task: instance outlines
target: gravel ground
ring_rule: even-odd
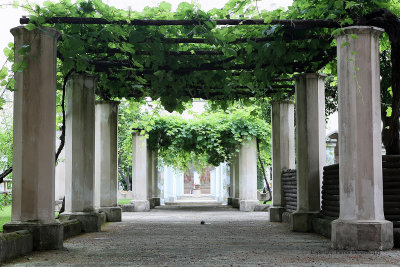
[[[308,266],[379,265],[387,265],[400,266],[400,250],[372,253],[360,252],[337,251],[330,249],[330,240],[312,233],[294,233],[290,231],[287,224],[269,222],[269,214],[265,212],[244,213],[226,206],[221,207],[167,207],[163,206],[146,213],[123,213],[123,222],[117,223],[109,223],[103,226],[103,232],[84,234],[64,241],[64,249],[57,251],[34,252],[11,262],[7,266],[161,266],[280,266]]]

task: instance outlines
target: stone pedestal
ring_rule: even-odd
[[[86,233],[95,232],[100,232],[101,230],[101,226],[102,222],[101,217],[99,213],[95,211],[91,211],[93,212],[65,212],[61,214],[60,214],[59,218],[63,221],[72,220],[76,219],[77,220],[81,223],[81,231]]]
[[[118,189],[118,153],[117,149],[118,143],[118,106],[119,102],[115,101],[96,101],[95,108],[95,190],[95,206],[99,211],[103,211],[106,215],[106,220],[112,222],[121,221],[121,209],[118,205],[117,195]]]
[[[130,203],[134,205],[134,210],[138,212],[149,211],[150,209],[150,205],[148,191],[148,181],[149,183],[148,174],[148,156],[147,141],[145,137],[138,134],[139,133],[134,133],[132,137],[133,150],[132,161],[132,183],[133,199]]]
[[[70,214],[76,215],[74,218],[78,219],[83,225],[82,229],[88,229],[84,231],[100,231],[96,221],[98,220],[92,217],[100,216],[95,211],[94,195],[95,185],[94,169],[95,119],[95,101],[94,97],[95,85],[95,80],[93,76],[82,74],[73,74],[67,83],[66,90],[66,116],[65,167],[66,171],[65,178],[66,183],[65,190],[66,194],[65,199],[65,215]]]
[[[20,62],[23,55],[18,56],[17,52],[23,45],[30,45],[29,56],[24,56],[23,60],[27,63],[27,67],[21,72],[15,72],[15,78],[16,82],[14,96],[13,129],[13,186],[12,190],[13,196],[11,222],[4,225],[4,231],[8,232],[26,229],[33,233],[33,249],[37,250],[54,249],[60,249],[63,245],[63,228],[55,219],[54,209],[55,205],[55,140],[56,118],[56,42],[59,34],[54,28],[44,28],[28,31],[22,26],[11,29],[11,32],[14,36],[16,65]]]
[[[239,203],[240,207],[240,211],[254,211],[255,206],[260,202],[257,199],[257,158],[256,143],[256,139],[253,137],[252,139],[243,143],[240,147],[239,158],[239,163],[240,189],[240,199]]]
[[[359,26],[345,28],[341,35],[337,37],[338,61],[339,118],[339,157],[340,214],[339,219],[332,222],[332,246],[337,249],[360,250],[386,250],[393,248],[393,226],[391,222],[385,220],[383,208],[383,195],[381,141],[380,71],[379,66],[379,36],[383,30],[372,27],[363,27]]]
[[[325,76],[310,73],[296,76],[296,123],[297,127],[296,131],[297,161],[297,211],[291,215],[290,224],[292,231],[307,232],[312,230],[312,219],[316,217],[320,210],[320,199],[321,183],[323,172],[323,168],[326,162],[325,127],[325,99],[324,80]]]
[[[270,208],[270,222],[281,222],[284,209],[283,207],[284,203],[281,178],[282,169],[292,169],[295,167],[294,130],[294,106],[292,101],[279,101],[277,102],[272,102],[272,110],[271,114],[272,128],[272,164],[273,180],[272,201],[272,205]]]

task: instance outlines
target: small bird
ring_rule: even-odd
[[[203,219],[200,223],[200,224],[204,225],[205,223],[205,221]]]

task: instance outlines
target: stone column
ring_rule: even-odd
[[[294,106],[292,101],[280,101],[276,102],[272,102],[272,110],[271,114],[272,118],[272,165],[273,178],[272,207],[270,207],[270,222],[281,222],[284,209],[283,207],[284,203],[281,180],[281,174],[283,169],[293,169],[295,166],[294,132]]]
[[[234,156],[232,167],[233,165],[234,181],[234,185],[233,192],[234,196],[232,200],[232,207],[235,208],[239,208],[240,194],[240,189],[239,191],[240,185],[240,177],[239,172],[240,168],[239,163],[239,153],[236,153],[238,154]]]
[[[94,194],[95,188],[94,166],[95,120],[95,100],[94,96],[95,88],[95,79],[92,75],[78,74],[73,74],[67,83],[66,90],[66,125],[65,148],[66,153],[65,166],[66,173],[65,178],[66,184],[65,189],[66,193],[65,200],[65,212],[59,217],[62,219],[78,219],[82,225],[82,231],[87,232],[95,232],[101,230],[101,220],[98,212],[95,212]]]
[[[232,200],[234,197],[234,176],[232,160],[229,164],[229,196],[227,201],[227,205],[233,206],[233,202]]]
[[[391,222],[385,220],[383,208],[383,192],[381,146],[380,70],[379,59],[379,37],[383,30],[373,27],[359,26],[345,28],[341,35],[337,37],[339,108],[339,157],[340,214],[339,219],[332,222],[332,246],[337,249],[362,250],[385,250],[393,248],[393,226]]]
[[[159,181],[158,162],[158,152],[156,151],[152,151],[152,196],[152,201],[154,206],[160,206],[161,204],[160,192],[159,185]]]
[[[147,142],[146,138],[138,133],[133,133],[132,138],[133,151],[132,156],[132,183],[133,199],[130,203],[134,205],[134,211],[142,212],[143,211],[149,211],[150,209],[148,185],[149,182],[148,177],[148,155]]]
[[[119,101],[96,101],[95,108],[95,188],[95,205],[98,210],[105,213],[107,221],[112,222],[121,222],[121,209],[118,205],[117,195],[118,191],[118,107]]]
[[[297,176],[297,211],[290,215],[290,224],[293,231],[307,232],[312,230],[312,219],[318,215],[320,211],[320,181],[322,180],[323,168],[326,162],[325,123],[325,97],[324,80],[325,76],[310,73],[296,76],[296,126]]]
[[[152,199],[153,193],[153,152],[148,146],[147,148],[147,154],[146,152],[147,158],[147,167],[146,165],[147,171],[147,194],[150,207],[150,209],[153,209],[155,206]]]
[[[222,201],[221,200],[221,168],[221,164],[215,168],[215,189],[216,187],[215,194],[215,200],[218,202]]]
[[[27,67],[21,72],[15,72],[15,78],[16,82],[14,96],[13,135],[13,185],[12,192],[13,196],[11,221],[3,226],[4,232],[11,232],[25,229],[33,232],[33,249],[37,250],[56,249],[61,249],[63,245],[63,226],[55,220],[54,210],[55,206],[55,143],[56,117],[56,44],[59,33],[53,28],[43,28],[30,31],[21,26],[12,29],[11,32],[14,36],[16,65],[22,58],[17,56],[17,51],[24,45],[30,45],[29,56],[24,56],[23,60],[27,63]]]
[[[240,148],[239,157],[239,172],[240,180],[239,178],[240,188],[240,201],[239,203],[240,207],[240,211],[254,211],[255,206],[259,203],[257,196],[257,158],[256,143],[256,139],[253,137],[252,139],[241,144]]]

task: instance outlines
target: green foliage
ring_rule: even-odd
[[[6,105],[3,110],[0,111],[0,125],[1,123],[0,132],[0,173],[12,166],[13,148],[12,143],[13,145],[13,125],[11,107],[8,105]],[[10,178],[10,176],[6,178]]]
[[[0,232],[4,231],[3,230],[3,225],[6,223],[11,221],[11,207],[10,205],[6,206],[2,205],[5,203],[0,200]],[[2,197],[0,194],[0,198]]]
[[[211,113],[206,112],[199,115],[195,115],[192,119],[184,119],[179,116],[169,116],[145,117],[139,124],[139,129],[146,129],[148,136],[148,144],[151,149],[157,150],[164,163],[174,166],[183,170],[187,168],[191,162],[197,163],[199,170],[208,164],[216,166],[223,162],[228,162],[238,150],[240,145],[254,137],[264,144],[269,144],[270,136],[270,125],[258,117],[259,114],[255,107],[243,108],[232,107],[225,111],[215,111]]]

